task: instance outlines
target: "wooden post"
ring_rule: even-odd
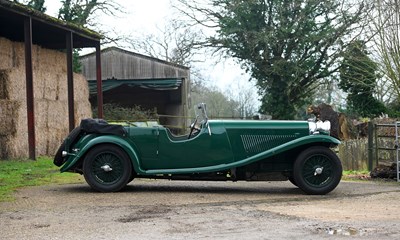
[[[378,166],[379,161],[378,150],[379,150],[378,147],[379,143],[378,142],[378,136],[377,132],[378,128],[378,124],[373,124],[373,128],[374,144],[374,152],[375,162],[376,162],[375,166]]]
[[[32,19],[28,16],[24,21],[24,31],[25,53],[25,60],[26,82],[26,90],[27,112],[28,138],[29,159],[36,160],[36,155],[35,148],[36,150],[35,133],[35,129],[34,106],[34,101],[33,78],[32,55]]]
[[[374,126],[373,122],[369,121],[368,124],[368,170],[371,171],[372,171],[373,167],[373,152],[374,144],[373,139],[375,138],[373,137],[374,129],[373,131]]]
[[[66,35],[66,43],[67,63],[67,73],[68,93],[68,104],[69,124],[69,131],[71,131],[75,128],[74,109],[74,93],[73,72],[73,36],[72,32],[67,32]]]
[[[101,68],[101,59],[100,40],[97,44],[96,42],[96,70],[97,90],[97,100],[98,114],[98,118],[104,118],[103,113],[103,96],[102,87]]]

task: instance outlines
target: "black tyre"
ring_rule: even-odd
[[[293,185],[297,186],[297,185],[293,177],[294,176],[290,176],[288,179]]]
[[[109,144],[103,144],[95,147],[89,151],[84,160],[83,167],[83,171],[86,182],[96,191],[105,192],[113,192],[118,191],[125,187],[132,175],[132,166],[129,158],[125,151],[115,145]]]
[[[135,171],[132,171],[132,173],[127,183],[129,183],[133,181],[136,176],[136,175]]]
[[[326,194],[332,191],[340,182],[342,174],[342,166],[340,161],[336,154],[326,147],[316,146],[307,149],[300,153],[294,164],[293,178],[296,185],[307,194],[320,195]]]

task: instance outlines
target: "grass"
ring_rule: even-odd
[[[0,160],[0,202],[8,201],[12,201],[15,199],[13,193],[19,188],[29,186],[38,186],[50,184],[65,184],[82,182],[82,178],[79,174],[71,173],[60,173],[58,167],[53,164],[53,159],[46,157],[39,157],[36,161],[28,160]]]
[[[345,170],[347,171],[343,171],[342,180],[352,181],[353,180],[370,180],[370,172],[366,170],[361,171]]]
[[[368,175],[370,172],[367,170],[356,171],[354,170],[345,170],[347,171],[343,171],[343,175]]]

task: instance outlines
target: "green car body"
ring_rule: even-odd
[[[129,126],[123,127],[123,134],[116,134],[99,131],[94,132],[79,130],[74,139],[67,137],[60,149],[56,157],[60,161],[57,165],[61,166],[61,172],[76,172],[84,174],[86,180],[93,189],[100,191],[118,191],[134,178],[155,178],[189,180],[211,180],[253,181],[290,180],[308,194],[325,194],[333,190],[340,181],[342,169],[339,159],[329,148],[339,145],[340,141],[317,129],[310,129],[310,122],[304,121],[216,120],[204,119],[195,133],[182,136],[175,136],[164,126],[142,127]]]

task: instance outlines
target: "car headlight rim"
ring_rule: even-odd
[[[322,121],[320,120],[316,122],[308,122],[309,124],[309,128],[310,134],[326,133],[328,134],[330,133],[331,125],[330,121],[326,120],[327,121]]]

